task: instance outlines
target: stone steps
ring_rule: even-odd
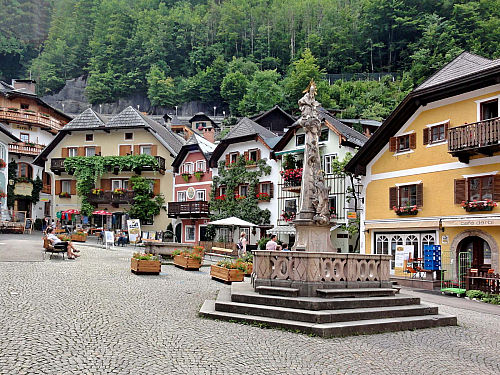
[[[323,298],[352,298],[373,297],[392,296],[396,293],[396,289],[390,288],[354,288],[352,289],[318,289],[316,290],[318,297]]]
[[[378,319],[329,323],[317,323],[305,322],[294,320],[273,318],[244,314],[231,313],[215,310],[215,300],[206,300],[200,311],[200,316],[214,319],[261,324],[271,327],[293,330],[322,337],[334,337],[353,335],[371,334],[407,330],[436,327],[450,325],[456,325],[456,317],[442,314]]]
[[[260,294],[271,295],[286,297],[298,297],[299,289],[293,288],[278,287],[266,286],[260,286],[256,288],[256,292]]]

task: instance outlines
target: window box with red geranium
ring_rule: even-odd
[[[236,196],[235,194],[235,200],[241,200],[246,199],[246,196],[237,194]]]
[[[2,159],[0,159],[0,168],[5,168],[7,166],[6,162]]]
[[[284,181],[284,186],[285,188],[292,187],[299,187],[301,184],[303,168],[298,168],[296,169],[287,169],[283,171],[279,171]]]
[[[408,205],[399,207],[397,206],[393,206],[393,209],[395,213],[399,216],[412,215],[417,215],[418,213],[418,206],[416,205],[410,206],[412,205]]]
[[[271,198],[269,194],[267,193],[260,193],[256,194],[257,199],[262,202],[269,202]]]
[[[7,196],[6,192],[4,190],[0,189],[0,198],[6,198]]]
[[[62,198],[71,198],[71,194],[68,192],[63,192],[59,194],[59,197]]]
[[[223,201],[226,200],[227,196],[225,195],[219,195],[221,196],[217,196],[216,195],[215,200]]]
[[[497,204],[497,203],[492,200],[488,199],[484,201],[475,201],[477,200],[469,201],[462,201],[461,205],[465,210],[467,212],[490,211],[492,211],[495,206],[496,208]]]
[[[121,195],[125,194],[126,190],[122,188],[116,188],[118,189],[114,189],[113,193],[116,194]]]
[[[295,212],[285,211],[283,210],[281,217],[284,221],[288,222],[294,220],[296,218],[296,214]]]
[[[104,193],[103,189],[98,188],[94,188],[91,190],[91,194],[96,195],[102,195]]]

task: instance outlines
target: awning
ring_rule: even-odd
[[[401,221],[379,222],[375,222],[365,223],[365,229],[390,229],[411,228],[439,228],[439,220],[412,221],[405,221],[399,220]]]
[[[488,226],[500,226],[500,218],[475,218],[477,219],[470,218],[472,219],[447,220],[443,218],[442,223],[443,227],[467,227]]]
[[[276,234],[276,235],[280,234],[284,234],[295,235],[296,231],[295,232],[295,227],[291,226],[278,226],[276,227],[275,227],[266,231],[267,234]]]

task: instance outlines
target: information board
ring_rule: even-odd
[[[139,238],[141,233],[140,220],[138,219],[129,219],[131,220],[127,220],[128,233],[129,237],[129,243],[133,243],[137,242]]]

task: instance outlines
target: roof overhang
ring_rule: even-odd
[[[256,141],[261,140],[261,142],[265,144],[262,140],[262,138],[257,134],[250,135],[223,140],[217,145],[213,152],[209,162],[210,167],[214,168],[218,167],[218,161],[219,159],[230,144],[246,142],[254,140]]]

